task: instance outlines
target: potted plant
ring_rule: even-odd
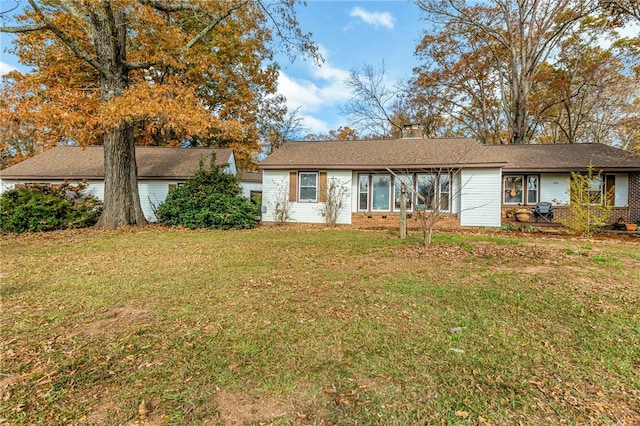
[[[516,220],[520,222],[529,222],[531,218],[531,213],[529,210],[525,209],[520,209],[516,211]]]

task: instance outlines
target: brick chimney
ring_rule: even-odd
[[[415,124],[407,124],[403,125],[402,134],[402,139],[415,138],[423,138],[422,130],[421,130],[419,125],[414,123]]]

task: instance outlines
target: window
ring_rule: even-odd
[[[299,180],[299,192],[298,201],[303,202],[317,202],[318,176],[318,172],[301,172],[298,174]]]
[[[607,205],[611,206],[615,206],[615,175],[605,175],[605,179],[604,192],[606,199]]]
[[[530,205],[536,205],[539,200],[539,175],[508,175],[503,177],[503,204],[515,204],[519,205],[523,204]]]
[[[413,188],[413,175],[397,175],[394,179],[394,209],[399,211],[401,207],[401,201],[400,203],[402,183],[403,184],[410,188],[405,190],[406,194],[406,209],[410,211],[412,205],[411,201],[412,197],[413,199],[412,192],[409,190]]]
[[[416,179],[417,193],[418,191],[419,196],[416,201],[416,205],[418,209],[429,210],[435,210],[436,190],[436,174],[417,174]]]
[[[451,190],[450,185],[450,176],[447,174],[443,175],[440,175],[440,187],[439,202],[440,208],[439,206],[440,211],[450,211],[450,194]]]
[[[391,179],[390,175],[372,175],[371,183],[372,189],[372,211],[390,211]]]
[[[504,200],[503,198],[505,204],[522,204],[524,199],[523,196],[523,176],[505,176],[503,182]]]
[[[601,205],[603,202],[603,181],[601,177],[597,176],[592,179],[589,185],[588,196],[589,204],[594,205]]]
[[[416,190],[418,194],[416,201],[416,208],[431,211],[437,210],[446,212],[450,211],[451,195],[451,178],[449,174],[444,174],[433,173],[429,174],[416,174]]]
[[[527,204],[538,204],[538,190],[539,180],[537,175],[531,175],[527,177]]]
[[[250,190],[250,198],[249,196],[250,201],[254,203],[256,205],[261,206],[262,204],[262,191],[260,191]]]
[[[358,191],[359,195],[358,202],[358,210],[363,211],[367,211],[369,207],[369,198],[368,200],[369,192],[369,175],[365,174],[361,174],[358,181],[359,183],[359,187]]]
[[[589,203],[591,205],[603,205],[606,201],[606,205],[613,206],[615,205],[615,175],[599,175],[591,176],[590,182],[586,179],[588,175],[584,174],[585,182],[585,186],[588,181],[589,186],[588,189],[584,187],[578,188],[580,192],[578,199],[583,204]],[[583,192],[587,189],[586,194]],[[574,189],[572,185],[572,192]]]

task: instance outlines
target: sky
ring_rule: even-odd
[[[307,6],[298,8],[297,13],[302,30],[313,34],[314,41],[319,45],[325,61],[321,66],[315,66],[312,62],[299,60],[292,64],[280,60],[281,72],[279,80],[279,91],[287,97],[287,106],[292,110],[299,107],[299,114],[303,119],[303,125],[313,133],[326,132],[348,124],[346,118],[340,114],[340,107],[351,97],[345,82],[351,69],[360,70],[365,64],[377,67],[384,65],[389,84],[407,80],[417,62],[413,54],[424,30],[425,22],[420,19],[420,11],[415,4],[404,0],[374,1],[347,1],[313,0],[307,2]]]
[[[425,24],[420,18],[419,10],[415,4],[404,0],[365,1],[351,0],[308,0],[306,7],[300,6],[296,10],[300,26],[304,33],[311,32],[315,43],[319,46],[325,61],[318,67],[310,60],[298,59],[292,64],[285,56],[277,57],[281,67],[279,82],[279,93],[286,95],[289,110],[299,108],[298,114],[306,131],[312,133],[324,133],[347,124],[347,119],[340,114],[340,107],[351,97],[345,83],[350,70],[362,68],[365,64],[379,67],[384,62],[387,77],[390,84],[410,78],[413,67],[417,64],[413,52],[420,38]],[[0,33],[0,76],[16,68],[24,72],[16,57],[7,52],[11,39],[9,35]],[[0,7],[5,11],[8,5],[16,4],[16,0],[0,0]]]

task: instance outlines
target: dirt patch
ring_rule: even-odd
[[[121,406],[112,401],[101,401],[86,418],[88,424],[97,426],[109,424],[113,412],[119,410]]]
[[[493,259],[507,260],[516,259],[535,259],[539,262],[548,263],[554,263],[563,258],[567,257],[566,253],[556,248],[551,248],[532,245],[521,246],[509,245],[499,245],[492,243],[475,242],[463,245],[443,244],[433,243],[427,247],[420,245],[405,246],[394,249],[394,254],[400,257],[430,257],[448,259],[462,259],[472,256]]]
[[[251,423],[265,422],[279,418],[287,415],[287,409],[283,403],[274,398],[259,396],[253,396],[239,393],[219,391],[211,400],[217,406],[221,419],[226,426],[239,426]]]
[[[151,319],[149,311],[128,306],[121,307],[113,307],[106,309],[105,314],[106,318],[81,323],[77,325],[71,335],[82,335],[91,337],[99,335],[144,327]]]

